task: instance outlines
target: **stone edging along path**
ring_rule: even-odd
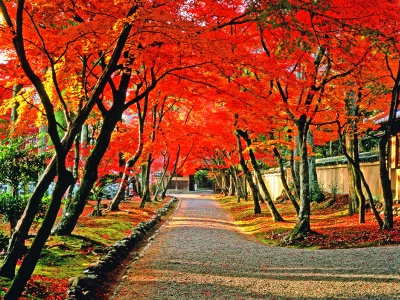
[[[108,247],[107,246],[106,252],[95,264],[88,267],[83,271],[83,275],[72,279],[71,285],[67,292],[67,300],[78,300],[95,299],[95,291],[107,274],[115,269],[128,255],[131,250],[146,238],[147,233],[155,228],[160,221],[162,216],[166,215],[174,206],[178,199],[179,198],[173,197],[164,207],[157,211],[151,219],[147,221],[139,223],[132,231],[130,235]]]

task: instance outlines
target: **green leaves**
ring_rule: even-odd
[[[39,175],[46,165],[46,154],[39,152],[35,145],[36,137],[26,137],[28,138],[8,139],[3,141],[2,145],[0,145],[0,182],[8,184],[12,186],[14,196],[20,184],[25,186],[32,181],[36,181]]]
[[[0,195],[0,213],[3,214],[3,222],[7,222],[11,220],[16,218],[18,219],[20,215],[21,215],[26,204],[26,197],[20,197],[24,199],[18,199],[17,197],[13,197],[10,193],[3,193],[1,194]]]

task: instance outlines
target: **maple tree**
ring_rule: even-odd
[[[19,241],[23,240],[31,224],[32,215],[37,211],[37,203],[52,180],[57,176],[56,186],[53,192],[53,198],[46,218],[10,289],[7,297],[18,295],[31,273],[60,206],[60,201],[65,191],[75,180],[66,167],[66,158],[75,138],[95,105],[104,115],[101,133],[106,144],[124,108],[138,101],[155,86],[157,82],[174,68],[184,69],[188,65],[199,64],[191,61],[192,49],[185,43],[187,36],[203,30],[201,23],[193,23],[188,18],[185,6],[178,3],[135,3],[122,9],[123,1],[117,3],[107,15],[102,14],[105,4],[94,2],[89,6],[77,1],[72,3],[42,1],[29,6],[25,1],[18,1],[15,5],[11,2],[0,2],[5,23],[4,40],[13,41],[10,48],[17,54],[14,59],[20,62],[26,75],[24,84],[31,82],[39,95],[47,122],[47,129],[56,153],[33,194],[17,231],[20,238],[12,237]],[[96,162],[108,146],[96,144],[86,164],[93,160],[92,168],[85,167],[84,178],[80,184],[82,192],[91,185],[89,173],[96,178]],[[137,78],[136,97],[125,103],[131,77]],[[56,110],[62,111],[65,117],[66,125],[64,137],[59,136],[60,125],[56,117]],[[2,269],[12,276],[16,260],[14,254],[13,258],[7,257]],[[73,209],[74,217],[68,226],[67,233],[71,229],[81,211],[79,207]],[[186,61],[184,56],[169,54],[189,49]],[[68,105],[65,95],[70,96],[77,106]],[[169,39],[173,32],[177,33],[175,37],[184,35],[185,39]],[[63,43],[54,43],[58,34],[63,36]],[[23,39],[28,36],[33,42],[27,47]],[[133,24],[137,25],[140,21],[144,26],[135,26],[136,32],[132,32]],[[24,17],[29,21],[31,26],[25,26]],[[175,26],[176,21],[180,15],[180,26]],[[42,58],[36,60],[34,66],[31,57]],[[181,30],[184,24],[188,25],[186,30]],[[8,254],[14,253],[10,247]],[[136,43],[131,37],[138,38]],[[42,70],[50,70],[43,74]],[[163,13],[169,9],[169,14]],[[133,74],[136,67],[138,72]],[[99,152],[98,156],[93,154]]]
[[[310,232],[310,189],[308,144],[307,139],[309,130],[313,120],[318,112],[325,109],[329,93],[335,80],[348,76],[358,67],[365,57],[366,51],[361,51],[353,53],[350,49],[356,45],[349,43],[349,36],[341,31],[341,25],[329,19],[329,12],[336,12],[325,3],[281,2],[269,1],[270,6],[263,2],[259,3],[264,6],[264,15],[261,16],[256,28],[259,32],[259,50],[253,54],[265,68],[247,65],[254,74],[255,87],[251,91],[257,92],[259,97],[279,107],[281,117],[292,122],[291,127],[295,129],[298,141],[300,165],[300,209],[297,223],[293,231],[293,236]],[[264,91],[257,89],[261,82],[266,87]],[[335,39],[330,38],[335,35]]]
[[[127,56],[123,59],[128,65],[118,65],[123,49],[127,42],[137,12],[141,7],[137,4],[122,10],[118,7],[114,7],[113,15],[117,17],[117,23],[114,19],[99,13],[103,8],[97,4],[98,13],[94,12],[92,8],[72,2],[69,7],[64,3],[37,3],[30,7],[25,7],[25,1],[18,1],[17,5],[1,2],[1,8],[8,30],[4,30],[5,34],[9,34],[24,72],[35,87],[40,97],[47,120],[47,129],[56,153],[31,198],[19,227],[16,231],[19,235],[19,242],[24,239],[32,221],[32,217],[37,209],[37,205],[47,187],[56,175],[63,180],[57,181],[49,211],[38,234],[15,279],[6,297],[13,297],[20,294],[33,269],[45,241],[54,222],[64,192],[73,181],[72,174],[66,169],[65,160],[73,141],[95,104],[102,107],[103,93],[104,89],[115,71],[122,70],[122,77],[129,75],[129,63],[134,58]],[[67,75],[71,67],[77,65],[82,66],[83,72],[77,93],[72,85],[72,90],[78,97],[78,102],[86,100],[81,110],[72,112],[66,104],[62,89],[64,84],[70,84],[71,76],[62,76],[64,71]],[[58,135],[58,124],[56,120],[52,97],[59,101],[57,109],[63,109],[68,126],[63,138]],[[3,275],[12,276],[17,257],[10,247],[8,252],[13,258],[8,255],[2,268]],[[30,34],[32,39],[36,38],[40,47],[36,48],[34,44],[30,44],[29,52],[22,39]],[[100,36],[104,37],[103,47],[92,47],[90,55],[83,53],[89,49],[90,41],[95,44]],[[63,34],[66,43],[53,43],[55,34]],[[50,95],[45,86],[46,80],[54,85],[54,94]],[[31,21],[33,26],[22,31],[24,17]],[[36,70],[32,68],[30,59],[32,55],[43,60],[36,60]],[[40,72],[47,63],[51,70],[42,76]],[[124,80],[121,80],[120,89],[126,91]],[[91,36],[92,40],[88,39],[76,40],[83,35],[85,37]],[[117,103],[114,107],[123,106],[124,100]],[[59,7],[64,8],[66,13],[59,13]],[[78,58],[82,58],[83,63],[75,63]],[[72,82],[80,82],[73,75]],[[88,85],[92,88],[84,89],[79,88]],[[87,57],[91,58],[90,62],[87,67]],[[15,26],[12,19],[15,11]],[[84,98],[78,94],[83,90]],[[73,21],[77,20],[78,24]]]
[[[345,124],[338,132],[341,139],[344,129],[357,145],[358,136],[372,128],[371,124],[362,125],[362,120],[387,103],[388,89],[392,94],[389,116],[380,142],[381,181],[383,185],[385,212],[382,228],[393,228],[391,188],[385,158],[398,106],[400,71],[398,45],[397,4],[385,0],[377,6],[371,1],[359,1],[349,4],[344,1],[262,1],[142,2],[114,1],[114,6],[96,1],[39,1],[33,3],[22,1],[0,1],[2,16],[0,37],[5,61],[1,76],[2,113],[7,115],[4,122],[17,121],[12,125],[15,135],[46,128],[53,156],[39,181],[11,240],[4,263],[0,271],[1,275],[13,278],[19,253],[42,198],[51,182],[56,182],[47,216],[20,269],[7,297],[17,297],[30,275],[53,225],[66,190],[78,180],[79,186],[77,193],[65,207],[63,217],[52,232],[60,235],[71,234],[93,187],[104,174],[121,170],[121,184],[109,210],[115,210],[124,194],[130,176],[142,168],[142,207],[150,198],[150,172],[160,168],[167,182],[178,173],[189,173],[197,168],[209,167],[224,194],[236,192],[239,200],[247,197],[238,173],[242,169],[252,190],[255,214],[261,212],[258,196],[260,192],[251,175],[248,160],[257,176],[274,219],[281,220],[257,168],[260,162],[268,166],[279,165],[282,170],[282,149],[291,154],[294,188],[293,195],[286,183],[285,191],[296,208],[296,196],[300,201],[296,225],[291,236],[303,235],[311,232],[310,221],[313,182],[309,175],[313,144],[309,139],[311,129],[318,144],[330,140],[334,122]],[[354,147],[348,157],[357,176],[354,185],[359,199],[360,221],[363,222],[364,204],[357,162],[358,149]],[[92,143],[80,143],[81,128],[93,128]],[[126,147],[117,141],[131,130],[137,132]],[[352,104],[346,103],[357,90],[363,95]],[[202,158],[204,162],[192,162],[193,157]],[[371,92],[375,96],[370,98],[363,96]],[[160,196],[165,196],[166,184]],[[10,109],[15,112],[10,119]]]

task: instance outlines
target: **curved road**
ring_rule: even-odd
[[[400,299],[400,247],[392,247],[334,250],[320,250],[314,251],[265,246],[239,232],[228,215],[223,211],[218,202],[205,195],[181,194],[182,200],[177,210],[170,219],[158,232],[145,251],[144,255],[131,265],[111,299],[246,299]]]

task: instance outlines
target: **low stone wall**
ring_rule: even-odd
[[[88,267],[83,271],[83,275],[75,278],[70,279],[71,285],[67,293],[67,300],[92,300],[96,299],[95,294],[96,289],[100,286],[102,281],[108,273],[116,269],[123,259],[127,257],[130,251],[142,241],[144,240],[149,231],[155,228],[160,221],[162,216],[166,215],[174,206],[178,199],[173,197],[162,209],[158,210],[150,220],[139,223],[133,230],[130,235],[115,243],[105,249],[105,253],[99,260]]]

